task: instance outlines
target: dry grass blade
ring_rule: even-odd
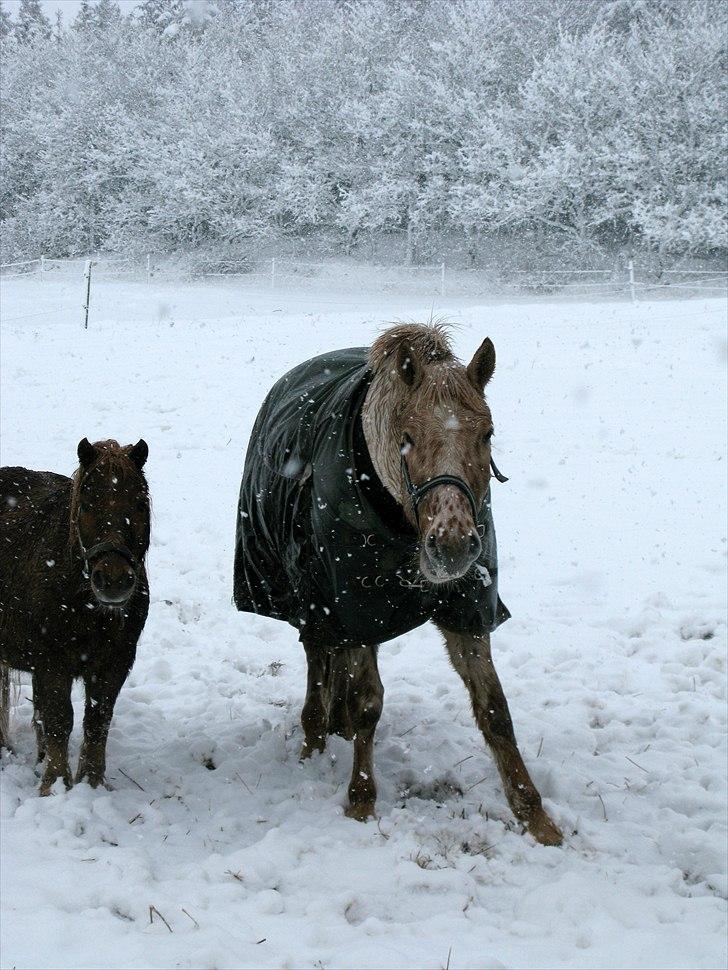
[[[627,760],[631,763],[636,767],[646,773],[649,773],[649,770],[640,765],[628,756],[625,756]]]
[[[167,928],[170,933],[174,933],[169,923],[166,919],[161,913],[154,905],[150,905],[149,910],[150,924],[153,924],[155,914],[159,917]]]
[[[236,771],[235,773],[236,777],[240,780],[241,783],[248,792],[248,793],[252,795],[253,793],[252,791],[247,784],[240,774]]]
[[[181,911],[193,922],[197,929],[198,928],[200,924],[199,924],[197,920],[185,909],[181,907]]]
[[[140,784],[121,768],[118,768],[119,772],[136,786],[140,790],[146,793],[144,788]]]

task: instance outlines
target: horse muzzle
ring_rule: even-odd
[[[124,546],[107,543],[101,543],[86,552],[86,561],[92,590],[97,600],[101,605],[112,608],[120,608],[128,601],[134,591],[137,581],[137,563],[131,552]]]
[[[420,558],[420,570],[431,583],[451,582],[460,578],[467,572],[480,555],[482,546],[478,532],[473,530],[468,533],[454,536],[433,528],[425,536],[421,547]]]

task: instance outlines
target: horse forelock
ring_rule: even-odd
[[[375,341],[370,350],[369,363],[374,375],[378,377],[380,404],[396,409],[409,406],[412,394],[396,372],[396,362],[402,349],[408,351],[422,371],[416,394],[418,407],[424,411],[444,407],[453,411],[462,409],[475,413],[483,413],[485,406],[483,396],[468,378],[466,368],[453,354],[449,330],[441,321],[424,324],[401,324],[390,328]]]
[[[370,349],[369,363],[374,374],[390,366],[403,346],[411,349],[416,358],[425,366],[429,363],[434,364],[455,360],[452,350],[449,331],[443,323],[438,321],[426,324],[409,323],[392,326],[375,341]]]

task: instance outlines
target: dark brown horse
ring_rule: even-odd
[[[74,678],[83,678],[86,694],[84,733],[76,780],[86,780],[94,787],[104,783],[107,736],[117,696],[133,664],[138,640],[148,614],[149,594],[144,561],[150,538],[150,507],[147,483],[142,470],[149,452],[145,441],[124,447],[111,440],[91,444],[84,438],[77,447],[80,466],[72,477],[14,467],[0,468],[0,661],[4,666],[0,696],[0,745],[7,742],[7,668],[31,672],[38,759],[46,761],[39,792],[47,796],[58,777],[69,787],[68,742],[73,723],[71,689]]]
[[[290,371],[271,390],[257,418],[246,459],[238,511],[234,593],[237,608],[286,620],[298,628],[308,661],[308,685],[302,716],[304,758],[324,749],[327,733],[339,733],[355,742],[347,814],[361,821],[374,814],[373,742],[384,694],[377,667],[378,644],[431,620],[441,632],[452,663],[469,692],[476,721],[494,755],[511,809],[540,843],[559,844],[562,835],[544,809],[518,749],[507,703],[491,657],[490,633],[510,615],[497,594],[497,556],[490,502],[491,467],[498,478],[491,454],[493,419],[483,392],[495,369],[495,349],[487,338],[466,368],[454,357],[446,332],[438,326],[404,325],[387,330],[371,347],[327,353]]]

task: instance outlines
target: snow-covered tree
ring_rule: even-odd
[[[44,13],[39,0],[21,0],[14,26],[15,36],[19,43],[24,44],[32,43],[40,38],[45,39],[51,37],[51,23]]]
[[[108,31],[118,25],[122,18],[121,10],[117,0],[98,0],[92,12],[92,19],[94,28],[99,31]]]
[[[0,1],[0,41],[5,40],[11,33],[13,28],[12,21],[9,13]]]
[[[92,28],[94,18],[91,0],[81,0],[80,6],[72,23],[72,28],[79,33]]]
[[[74,253],[151,236],[169,246],[324,232],[353,248],[364,236],[393,233],[406,241],[410,260],[432,259],[435,239],[446,232],[465,240],[474,259],[484,234],[535,233],[563,240],[580,251],[596,246],[646,243],[666,253],[725,248],[725,158],[726,8],[714,0],[526,0],[514,4],[497,0],[281,0],[143,0],[131,18],[121,16],[117,0],[82,1],[71,31],[58,30],[52,40],[38,0],[24,0],[10,36],[4,19],[0,125],[0,210],[5,245]]]

